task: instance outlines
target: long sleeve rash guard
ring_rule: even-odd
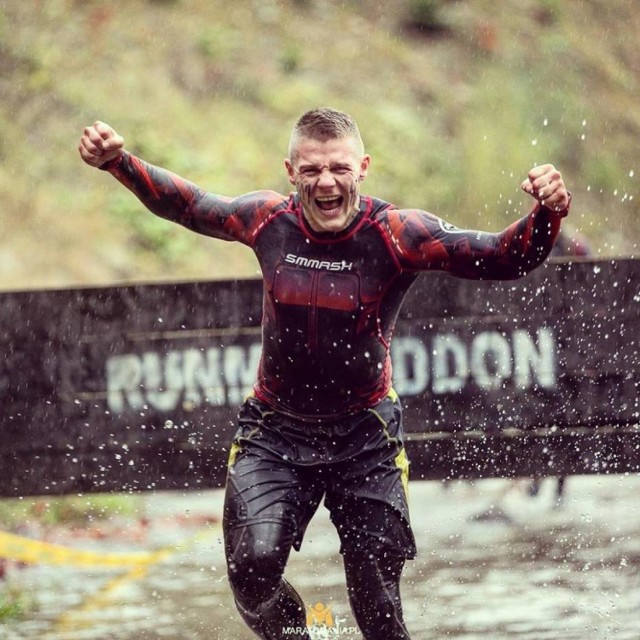
[[[361,196],[359,211],[352,223],[340,233],[316,233],[307,224],[297,193],[286,196],[270,191],[253,192],[231,199],[209,193],[176,175],[125,153],[104,167],[139,198],[150,211],[194,231],[223,240],[242,242],[254,251],[261,267],[264,286],[262,329],[262,355],[255,387],[256,396],[277,410],[307,420],[336,419],[374,405],[389,393],[391,384],[390,343],[397,315],[407,290],[422,270],[443,270],[462,278],[507,280],[519,278],[541,264],[552,249],[564,214],[538,206],[498,234],[459,229],[432,214],[418,209],[400,209],[375,197]]]

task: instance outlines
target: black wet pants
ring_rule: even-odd
[[[311,424],[298,421],[273,411],[255,398],[250,398],[241,409],[238,431],[231,450],[224,513],[224,534],[229,578],[237,606],[244,620],[261,639],[276,640],[287,637],[306,638],[306,610],[298,594],[282,577],[292,547],[299,550],[305,530],[323,497],[340,537],[350,604],[364,640],[408,640],[409,636],[403,621],[399,584],[405,559],[415,556],[415,542],[410,528],[406,493],[408,465],[402,442],[401,413],[397,398],[389,397],[374,407],[352,417],[329,424]],[[292,637],[290,629],[303,630]]]

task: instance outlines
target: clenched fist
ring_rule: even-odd
[[[124,146],[124,138],[107,124],[97,120],[93,125],[85,128],[78,147],[80,155],[84,161],[91,166],[96,167],[100,167],[107,162],[116,158],[121,154]]]
[[[570,196],[565,186],[561,173],[552,164],[546,164],[535,167],[529,172],[528,177],[522,184],[521,187],[524,191],[531,195],[548,209],[559,212],[564,211],[568,208],[570,201]]]

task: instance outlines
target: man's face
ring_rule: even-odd
[[[291,184],[295,185],[301,200],[304,216],[313,230],[319,232],[338,232],[347,227],[358,211],[360,192],[360,183],[366,176],[371,156],[359,154],[359,144],[356,139],[349,137],[331,139],[323,142],[308,138],[298,139],[293,160],[287,159],[285,163]]]

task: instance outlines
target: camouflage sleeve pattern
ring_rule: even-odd
[[[567,212],[557,213],[537,205],[532,212],[515,222],[499,233],[492,233],[460,229],[432,214],[421,210],[389,210],[386,215],[385,226],[401,266],[404,270],[445,270],[458,277],[474,279],[509,280],[521,277],[541,264],[550,253],[560,228],[560,220]]]
[[[202,234],[225,240],[238,241],[252,247],[257,233],[273,211],[284,206],[287,200],[284,196],[270,191],[257,191],[235,198],[229,198],[209,193],[192,183],[169,171],[150,164],[125,151],[119,158],[103,167],[138,197],[143,204],[154,214]]]

